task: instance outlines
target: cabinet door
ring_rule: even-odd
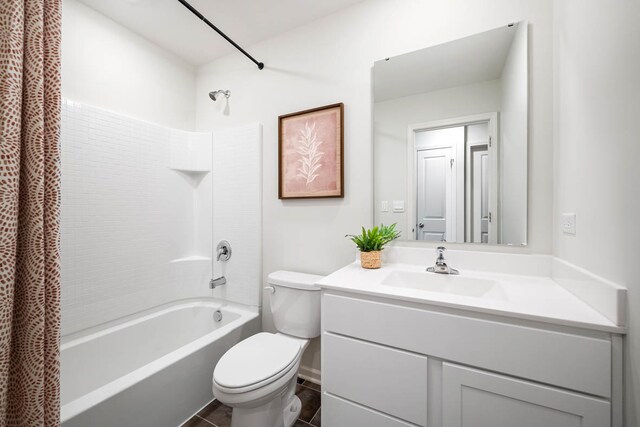
[[[444,362],[443,367],[443,427],[610,427],[610,405],[607,401],[546,386]]]

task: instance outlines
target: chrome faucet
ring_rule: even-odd
[[[458,275],[459,271],[453,268],[451,268],[446,264],[444,256],[444,252],[446,248],[442,246],[437,247],[438,256],[435,263],[435,266],[426,268],[426,271],[435,273],[444,274]]]
[[[218,244],[216,250],[216,260],[226,262],[231,258],[232,252],[231,246],[229,242],[225,240],[221,240]],[[227,281],[224,275],[217,278],[212,278],[209,283],[209,286],[212,290],[220,286],[226,285]]]
[[[226,278],[223,276],[213,279],[210,280],[209,285],[210,289],[214,289],[217,287],[225,285],[227,282]]]
[[[229,242],[225,240],[223,240],[218,243],[217,248],[217,253],[216,260],[219,261],[228,261],[231,257],[232,253],[231,246]]]
[[[219,261],[220,261],[221,257],[226,256],[227,254],[227,249],[223,247],[217,250],[217,255],[216,260]]]

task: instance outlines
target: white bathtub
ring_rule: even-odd
[[[63,338],[61,349],[61,419],[63,427],[131,427],[136,426],[177,427],[212,399],[211,380],[214,367],[221,356],[232,346],[244,338],[259,332],[258,310],[244,306],[226,303],[211,299],[203,299],[175,303],[144,312],[134,317],[129,317],[101,328]],[[214,313],[221,310],[222,321],[214,321]]]

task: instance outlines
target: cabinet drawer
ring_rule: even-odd
[[[330,334],[322,334],[322,356],[323,390],[330,393],[378,410],[421,426],[426,426],[427,416],[427,358],[407,352]]]
[[[443,427],[489,426],[494,427],[536,427],[543,426],[566,427],[610,427],[610,405],[608,401],[499,375],[474,369],[443,363]]]
[[[412,425],[380,413],[365,407],[349,402],[337,397],[324,393],[322,396],[322,403],[321,407],[323,422],[326,426],[363,427],[413,427]]]
[[[324,330],[423,354],[491,370],[608,398],[611,393],[611,343],[607,340],[461,316],[329,294],[324,294],[322,304]]]

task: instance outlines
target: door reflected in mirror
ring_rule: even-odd
[[[521,22],[447,43],[376,62],[374,66],[375,223],[397,223],[404,239],[422,241],[525,245],[527,225],[527,164],[528,74],[527,23]]]
[[[498,190],[491,186],[496,183],[496,151],[491,144],[491,137],[497,118],[496,113],[460,119],[459,123],[450,123],[435,122],[411,127],[411,136],[413,149],[411,163],[416,165],[414,185],[410,194],[415,194],[417,212],[415,232],[415,240],[487,243],[497,243],[497,231],[490,220],[490,213],[496,210],[496,206],[489,207],[489,203],[496,203],[496,199],[489,196]]]

